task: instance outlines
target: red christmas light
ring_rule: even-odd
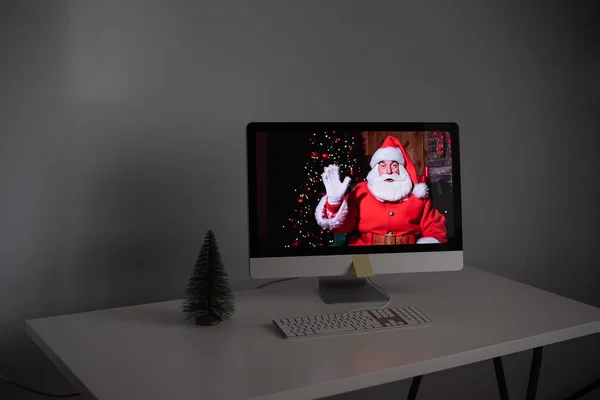
[[[437,153],[439,157],[443,156],[444,152],[444,138],[442,132],[434,132],[434,135],[437,139]]]
[[[297,203],[294,212],[294,219],[290,218],[290,222],[286,224],[286,228],[295,236],[289,237],[288,247],[325,247],[332,243],[332,234],[328,231],[319,227],[314,220],[314,210],[319,200],[326,195],[322,181],[323,168],[331,164],[339,165],[354,179],[362,174],[361,170],[358,166],[358,159],[353,153],[355,148],[359,151],[360,144],[351,137],[347,137],[343,134],[337,135],[335,131],[312,132],[309,143],[310,148],[306,154],[305,175],[303,181],[297,189],[295,194]],[[306,197],[307,193],[311,196]],[[302,233],[297,230],[301,229]]]

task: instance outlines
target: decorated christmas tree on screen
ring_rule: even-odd
[[[294,189],[295,201],[290,217],[284,223],[283,227],[289,243],[285,247],[311,248],[338,245],[346,238],[342,235],[336,235],[323,229],[316,223],[314,212],[319,201],[325,194],[325,188],[322,181],[322,174],[326,166],[334,164],[340,166],[340,177],[350,176],[351,180],[348,191],[352,189],[356,184],[364,179],[363,167],[365,158],[363,140],[361,133],[350,133],[331,131],[327,132],[312,133],[309,137],[309,150],[306,155],[303,174],[304,180]]]

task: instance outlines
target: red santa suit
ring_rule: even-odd
[[[401,144],[394,137],[388,137],[381,148],[374,154],[370,164],[373,169],[381,160],[389,160],[398,161],[406,170],[413,184],[411,192],[404,197],[396,201],[384,201],[373,195],[366,182],[360,182],[343,198],[341,202],[334,205],[330,204],[326,195],[321,199],[315,210],[316,221],[320,226],[335,233],[355,233],[350,237],[349,245],[357,246],[366,245],[432,243],[447,243],[447,235],[444,216],[433,207],[427,193],[427,184],[417,182],[416,169]]]

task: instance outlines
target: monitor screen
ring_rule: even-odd
[[[451,251],[462,250],[462,236],[460,206],[460,182],[457,125],[452,123],[415,124],[403,123],[388,124],[330,123],[252,123],[247,127],[250,242],[250,257],[276,257],[391,252]]]

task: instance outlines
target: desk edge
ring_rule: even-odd
[[[75,374],[52,349],[44,339],[42,338],[31,324],[34,320],[27,320],[25,323],[25,331],[31,339],[51,361],[65,378],[71,383],[76,391],[84,398],[92,400],[98,400],[97,398]]]
[[[273,400],[283,398],[289,398],[318,399],[408,379],[421,375],[425,375],[492,359],[496,357],[506,356],[540,347],[546,346],[600,333],[600,320],[589,323],[513,341],[487,347],[471,350],[455,355],[451,355],[403,366],[350,378],[335,380],[308,387],[297,388],[249,398],[249,400]]]

